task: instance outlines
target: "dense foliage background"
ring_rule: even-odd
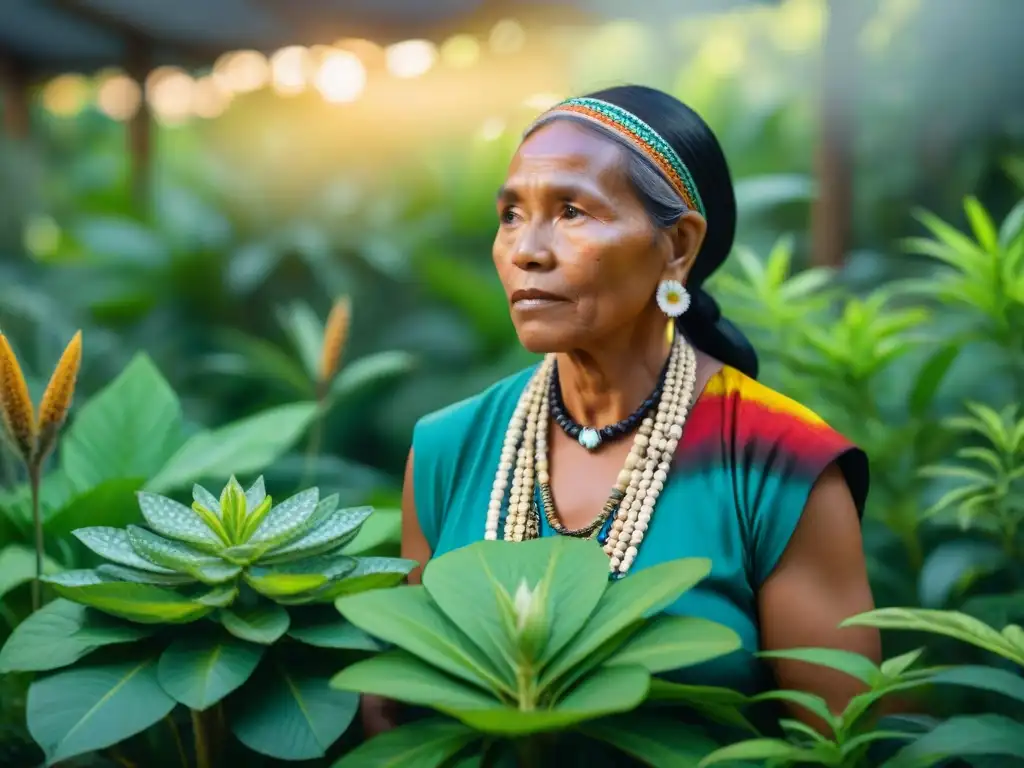
[[[814,152],[820,138],[826,4],[821,0],[788,0],[667,24],[624,22],[577,30],[526,31],[527,48],[465,69],[440,67],[417,80],[367,85],[366,103],[327,104],[315,90],[286,98],[269,87],[236,96],[216,119],[159,120],[149,200],[134,199],[123,128],[90,101],[102,79],[62,84],[39,90],[28,141],[0,140],[0,328],[16,348],[36,402],[56,360],[76,329],[83,328],[84,358],[70,425],[84,405],[143,351],[178,395],[186,435],[226,425],[279,406],[318,399],[316,373],[326,315],[338,297],[350,296],[353,317],[339,377],[322,419],[311,417],[291,439],[251,433],[235,448],[240,464],[281,490],[314,484],[348,502],[395,508],[412,425],[424,413],[468,395],[530,361],[517,344],[488,255],[495,225],[493,197],[522,126],[552,97],[623,80],[664,87],[697,108],[719,134],[732,165],[742,215],[736,255],[711,286],[727,312],[757,340],[767,383],[803,401],[868,450],[874,479],[864,532],[877,604],[957,608],[999,627],[1024,615],[1024,411],[1024,108],[1021,48],[1010,43],[1024,16],[1008,3],[873,1],[855,41],[854,79],[846,80],[853,179],[851,250],[839,271],[810,268],[809,225],[813,202],[827,178],[815,177]],[[0,530],[12,547],[25,543],[25,478],[9,453],[0,459]],[[9,625],[15,624],[28,606],[20,559],[0,546],[0,596]],[[213,455],[196,473],[216,480],[230,457]],[[932,641],[935,658],[970,658],[962,648]],[[49,554],[62,561],[82,555],[55,536]],[[914,647],[915,638],[886,635],[892,653]],[[112,431],[131,430],[133,416],[112,414]],[[65,507],[69,498],[55,490],[45,516]],[[131,482],[114,490],[131,501]]]

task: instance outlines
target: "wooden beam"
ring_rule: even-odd
[[[15,141],[28,139],[30,132],[30,113],[29,82],[25,69],[13,58],[0,59],[0,90],[3,96],[4,134]]]
[[[832,0],[826,19],[827,28],[823,45],[820,87],[820,136],[815,158],[818,193],[811,213],[811,263],[816,266],[841,267],[851,245],[854,190],[853,157],[856,114],[859,52],[857,42],[867,15],[864,0]]]
[[[145,90],[145,83],[150,67],[151,59],[149,42],[145,39],[136,37],[128,39],[126,47],[125,71],[139,83],[142,90],[139,108],[126,124],[126,143],[130,158],[132,198],[139,211],[144,214],[148,211],[151,195],[152,144],[153,122]]]

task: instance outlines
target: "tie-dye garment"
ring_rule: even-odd
[[[728,366],[711,377],[689,416],[673,465],[632,571],[680,557],[710,557],[712,574],[669,608],[672,613],[703,617],[729,626],[739,634],[744,647],[731,655],[681,672],[684,681],[727,686],[754,693],[772,684],[761,664],[752,655],[758,648],[757,590],[776,566],[796,526],[814,482],[831,463],[838,461],[862,514],[868,485],[866,455],[806,408]],[[503,380],[478,395],[422,418],[415,428],[413,441],[415,498],[420,524],[435,556],[482,539],[488,502],[506,426],[533,367]],[[554,535],[542,515],[542,535]]]

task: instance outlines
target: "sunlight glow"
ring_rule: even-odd
[[[414,78],[425,74],[434,64],[437,58],[437,50],[432,42],[425,40],[408,40],[389,46],[385,51],[386,66],[393,76],[404,78]]]
[[[466,68],[471,66],[479,60],[481,51],[479,42],[473,36],[466,34],[459,34],[448,38],[442,45],[440,51],[441,59],[449,66],[455,68]]]
[[[214,64],[213,75],[222,89],[228,92],[245,93],[258,90],[267,84],[271,75],[269,62],[266,56],[259,52],[251,50],[241,50],[222,55]]]
[[[315,77],[315,85],[326,101],[336,103],[350,102],[356,100],[364,90],[366,82],[366,70],[361,60],[352,52],[335,50],[325,56]]]
[[[89,86],[87,81],[83,76],[75,74],[65,74],[55,78],[46,85],[42,93],[42,101],[44,106],[50,113],[62,117],[72,117],[78,114],[85,106],[89,96]]]
[[[525,28],[518,21],[511,19],[505,19],[496,23],[489,34],[489,44],[492,51],[498,54],[509,54],[518,52],[525,46]]]
[[[308,76],[312,67],[311,57],[308,50],[304,46],[295,45],[282,48],[275,52],[270,58],[271,82],[273,89],[280,95],[287,96],[299,94],[306,89],[308,82]]]
[[[107,78],[99,85],[96,98],[98,108],[111,119],[122,121],[128,120],[135,115],[141,103],[142,97],[142,90],[139,84],[132,78],[123,74],[117,74]]]

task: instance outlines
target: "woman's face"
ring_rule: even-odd
[[[556,121],[543,126],[526,139],[515,154],[497,200],[499,227],[493,246],[493,258],[511,306],[511,316],[521,343],[531,352],[542,353],[592,348],[611,335],[637,332],[644,323],[663,329],[665,321],[654,300],[657,285],[676,260],[672,233],[656,229],[631,186],[625,173],[624,151],[614,143],[569,121]]]

